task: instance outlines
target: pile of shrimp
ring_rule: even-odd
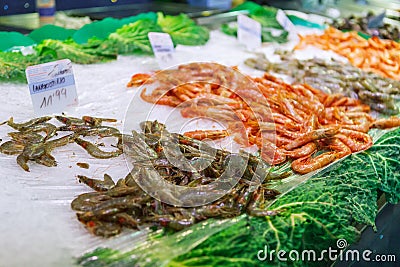
[[[390,40],[379,39],[379,38],[375,36],[367,40],[358,35],[357,31],[343,32],[329,26],[322,35],[315,34],[303,36],[300,35],[300,42],[294,49],[301,49],[308,45],[313,45],[325,50],[331,50],[342,56],[346,57],[350,62],[351,64],[368,72],[373,72],[388,78],[400,80],[400,43]]]
[[[186,132],[185,135],[199,140],[210,139],[218,139],[230,136],[239,144],[244,147],[255,145],[259,148],[261,157],[270,164],[277,165],[292,159],[291,167],[294,172],[304,174],[326,166],[334,161],[352,153],[367,149],[373,144],[368,132],[371,127],[380,128],[388,128],[400,125],[400,118],[394,117],[382,120],[374,120],[368,113],[370,109],[368,105],[363,104],[359,101],[339,94],[329,95],[306,84],[290,85],[277,78],[266,73],[262,77],[254,78],[240,73],[234,68],[227,67],[214,63],[191,63],[179,66],[176,70],[160,72],[153,76],[143,73],[134,75],[127,86],[139,86],[145,84],[156,84],[156,88],[147,96],[145,87],[141,93],[142,99],[148,102],[180,108],[182,116],[187,118],[204,117],[217,120],[226,126],[226,130],[201,130]]]

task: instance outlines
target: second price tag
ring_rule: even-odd
[[[292,23],[283,10],[279,9],[276,16],[276,19],[281,26],[287,31],[290,33],[296,33],[296,28],[294,24]]]
[[[253,50],[261,47],[262,42],[261,35],[262,28],[260,23],[244,15],[238,15],[237,19],[238,27],[238,38],[239,42],[245,44],[248,50]]]
[[[174,53],[175,51],[173,42],[169,34],[165,33],[153,32],[149,32],[148,35],[154,54],[157,60],[160,67],[161,68],[167,68],[172,66],[175,65],[175,60]]]

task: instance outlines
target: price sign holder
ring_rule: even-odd
[[[176,60],[174,54],[175,51],[173,42],[169,34],[168,33],[150,32],[148,35],[153,51],[160,68],[167,68],[172,66],[176,64]]]
[[[26,75],[35,114],[40,116],[49,114],[60,113],[64,111],[67,107],[77,105],[78,103],[78,98],[76,90],[75,81],[71,61],[67,59],[31,66],[26,69]]]
[[[296,34],[297,32],[295,25],[292,23],[283,10],[279,9],[276,16],[276,19],[281,26],[287,31],[290,33],[288,34]]]
[[[244,15],[240,14],[237,18],[238,28],[238,38],[239,42],[245,44],[248,50],[254,50],[261,47],[262,43],[261,34],[261,24],[258,22]]]

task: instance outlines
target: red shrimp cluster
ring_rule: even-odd
[[[157,88],[152,91],[149,96],[144,88],[141,95],[144,101],[181,108],[182,117],[208,117],[223,122],[226,126],[226,130],[201,130],[186,132],[187,136],[201,140],[208,138],[217,139],[232,136],[236,142],[243,146],[257,145],[260,150],[261,157],[270,164],[275,165],[291,160],[292,169],[297,173],[304,174],[326,166],[334,161],[352,153],[367,149],[373,144],[368,132],[371,127],[386,128],[400,125],[400,118],[394,117],[389,120],[375,121],[368,113],[370,108],[359,101],[339,94],[329,95],[306,84],[290,85],[277,78],[266,73],[261,77],[254,78],[240,73],[234,68],[227,67],[214,63],[193,63],[180,66],[178,69],[160,72],[153,76],[142,74],[135,74],[128,86],[143,84],[147,78],[149,83],[157,83]]]

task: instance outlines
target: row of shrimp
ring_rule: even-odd
[[[150,95],[145,95],[145,89],[141,92],[144,101],[176,107],[180,107],[182,116],[187,118],[204,117],[219,121],[227,127],[223,130],[202,130],[186,132],[185,135],[199,140],[208,139],[218,139],[230,136],[239,144],[245,146],[257,145],[261,156],[264,160],[273,165],[278,165],[292,159],[291,167],[296,173],[304,174],[319,169],[349,154],[367,149],[373,144],[372,139],[368,132],[370,128],[378,128],[383,129],[400,126],[400,119],[396,117],[386,119],[376,120],[369,115],[370,107],[357,100],[339,94],[329,95],[306,84],[300,84],[290,85],[267,73],[260,77],[254,78],[241,74],[234,68],[223,67],[215,63],[193,63],[184,65],[175,70],[169,70],[168,74],[177,79],[183,76],[182,81],[184,89],[176,92],[178,82],[168,90],[168,84],[164,82],[164,78],[159,81],[157,75],[149,76],[149,83],[159,83]],[[145,74],[138,74],[133,76],[130,84],[141,85],[146,84],[144,80],[138,80]],[[217,78],[212,74],[215,69],[221,70],[218,75],[226,77],[222,85],[215,82]],[[211,82],[207,83],[204,77],[210,77]],[[199,81],[199,75],[204,79]],[[193,71],[183,71],[189,69]]]
[[[118,129],[108,126],[103,126],[101,122],[116,122],[116,119],[100,118],[85,116],[77,118],[61,115],[55,116],[44,116],[20,123],[16,123],[12,117],[8,121],[2,122],[17,131],[8,133],[10,140],[2,143],[0,146],[0,152],[9,155],[18,155],[16,160],[19,166],[24,170],[30,172],[28,161],[33,161],[39,164],[51,167],[57,166],[57,162],[51,153],[54,149],[74,142],[82,147],[92,156],[98,158],[109,158],[118,156],[123,152],[119,149],[111,152],[101,150],[98,146],[80,137],[91,136],[105,137],[114,136],[120,138],[120,133]],[[63,124],[60,127],[48,122],[53,119]]]
[[[71,204],[71,208],[76,211],[78,220],[84,224],[89,231],[95,235],[106,237],[117,235],[125,228],[137,229],[142,225],[168,228],[174,230],[181,230],[203,220],[210,218],[228,218],[235,217],[245,212],[252,216],[259,217],[278,215],[279,211],[265,209],[266,204],[281,193],[273,189],[268,189],[265,184],[261,185],[254,191],[249,191],[249,183],[245,180],[241,180],[226,194],[221,198],[213,202],[202,206],[194,207],[177,207],[165,203],[148,195],[136,182],[135,176],[140,174],[141,178],[152,179],[146,176],[150,173],[145,171],[145,167],[141,167],[141,170],[134,170],[123,179],[121,179],[115,184],[109,175],[104,174],[104,180],[93,179],[85,176],[78,176],[79,180],[96,190],[97,192],[84,193],[76,197]]]
[[[358,31],[343,32],[329,26],[322,35],[314,34],[303,36],[300,35],[300,42],[294,49],[301,49],[308,45],[313,45],[325,50],[331,50],[338,54],[347,58],[351,64],[368,72],[372,72],[391,79],[400,80],[400,68],[399,55],[400,45],[397,41],[379,39],[379,37],[375,36],[367,40],[358,35]]]
[[[165,70],[156,72],[152,74],[140,73],[133,75],[130,81],[127,85],[129,87],[148,86],[152,84],[157,84],[157,86],[149,95],[145,87],[141,93],[141,98],[150,103],[173,106],[177,106],[187,101],[194,99],[199,96],[205,98],[209,97],[211,101],[217,101],[221,100],[225,101],[227,96],[219,98],[217,97],[225,92],[224,88],[244,88],[247,82],[246,77],[238,72],[234,72],[231,68],[219,64],[211,63],[192,63],[178,66],[178,69]],[[229,101],[233,106],[237,101]]]

